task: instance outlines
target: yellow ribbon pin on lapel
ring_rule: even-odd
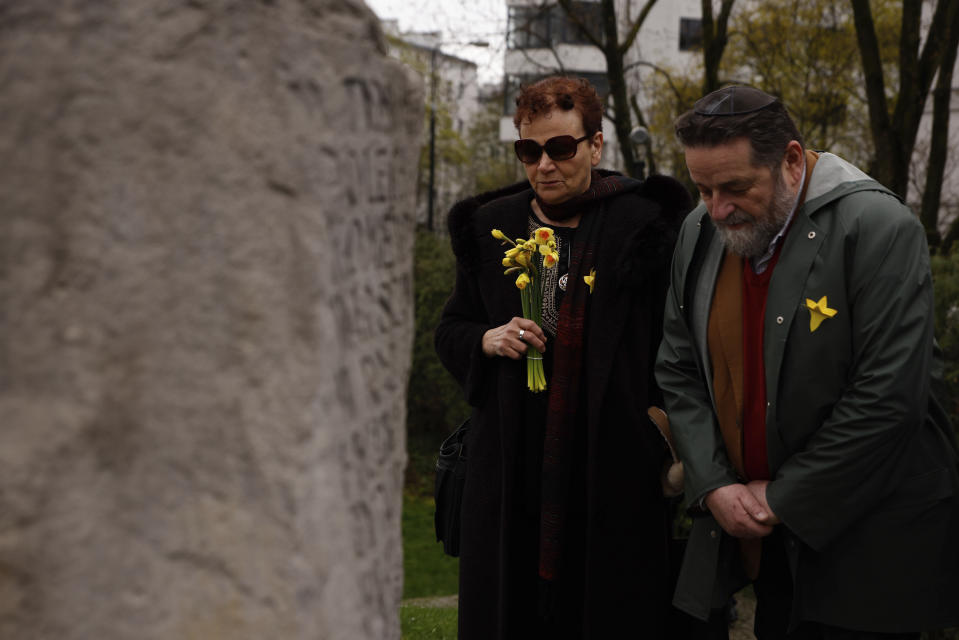
[[[823,320],[834,317],[837,313],[837,309],[832,309],[828,307],[827,296],[822,296],[817,303],[810,299],[806,298],[806,305],[810,312],[810,331],[815,332],[819,327]]]

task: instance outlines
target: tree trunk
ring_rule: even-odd
[[[904,0],[901,24],[898,97],[891,119],[885,93],[885,86],[874,22],[868,0],[850,0],[854,13],[854,21],[863,69],[870,119],[870,127],[875,148],[874,178],[903,197],[907,196],[909,171],[917,133],[933,78],[942,63],[947,49],[952,42],[959,6],[955,0],[938,0],[921,54],[918,50],[920,39],[921,0]]]
[[[875,178],[881,183],[903,195],[903,189],[895,188],[897,172],[897,159],[901,157],[898,136],[891,126],[885,91],[885,83],[873,18],[868,0],[850,0],[854,13],[854,21],[860,52],[867,98],[871,133],[875,149],[875,162],[872,168]]]
[[[631,128],[631,120],[623,59],[623,55],[620,51],[617,14],[614,0],[602,0],[603,14],[603,26],[605,37],[603,51],[607,65],[607,73],[613,109],[612,118],[625,172],[634,177],[636,173],[634,149],[629,139]]]
[[[718,18],[714,18],[712,0],[702,0],[702,23],[704,72],[703,85],[703,96],[720,88],[719,69],[728,38],[727,30],[729,18],[734,4],[734,0],[722,0]]]
[[[926,230],[929,246],[934,249],[939,246],[941,238],[938,226],[944,173],[949,151],[949,131],[951,108],[953,74],[959,45],[959,25],[952,26],[942,62],[938,72],[936,87],[933,93],[933,119],[930,136],[930,149],[928,159],[925,185],[921,205],[920,218]]]
[[[581,28],[586,36],[603,54],[607,64],[607,74],[612,102],[612,112],[611,116],[625,171],[629,175],[639,177],[635,150],[629,138],[632,129],[631,104],[626,83],[624,57],[635,40],[641,27],[657,0],[647,0],[636,19],[632,22],[624,38],[620,40],[615,0],[602,0],[602,34],[592,33],[584,23],[577,17],[571,0],[557,0],[559,5],[570,19]]]

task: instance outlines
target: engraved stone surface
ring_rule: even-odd
[[[33,0],[0,6],[0,449],[0,638],[40,640],[399,639],[397,612],[402,585],[400,527],[406,381],[412,332],[412,213],[423,90],[397,63],[388,61],[376,18],[359,0]]]

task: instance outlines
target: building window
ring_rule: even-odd
[[[554,43],[579,44],[594,44],[587,37],[585,31],[602,38],[603,34],[602,23],[602,4],[595,2],[572,2],[572,11],[575,18],[571,17],[559,6],[554,6],[554,24],[556,25],[554,33]],[[585,28],[581,27],[578,23],[584,24]]]
[[[508,44],[511,49],[541,48],[549,46],[550,20],[550,7],[543,7],[510,6],[509,11]]]
[[[698,18],[680,18],[680,24],[679,47],[680,51],[689,51],[701,49],[702,45],[702,21]]]
[[[559,5],[532,6],[510,6],[509,11],[508,46],[513,49],[546,48],[562,44],[594,44],[586,36],[583,29]],[[602,6],[598,2],[581,1],[572,3],[573,13],[589,32],[602,37]]]

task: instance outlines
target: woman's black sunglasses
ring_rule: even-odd
[[[591,137],[587,135],[577,139],[570,135],[563,135],[548,139],[543,146],[531,139],[520,139],[515,141],[514,146],[515,152],[519,160],[526,164],[538,163],[544,150],[553,161],[561,161],[571,159],[576,155],[579,143]]]

